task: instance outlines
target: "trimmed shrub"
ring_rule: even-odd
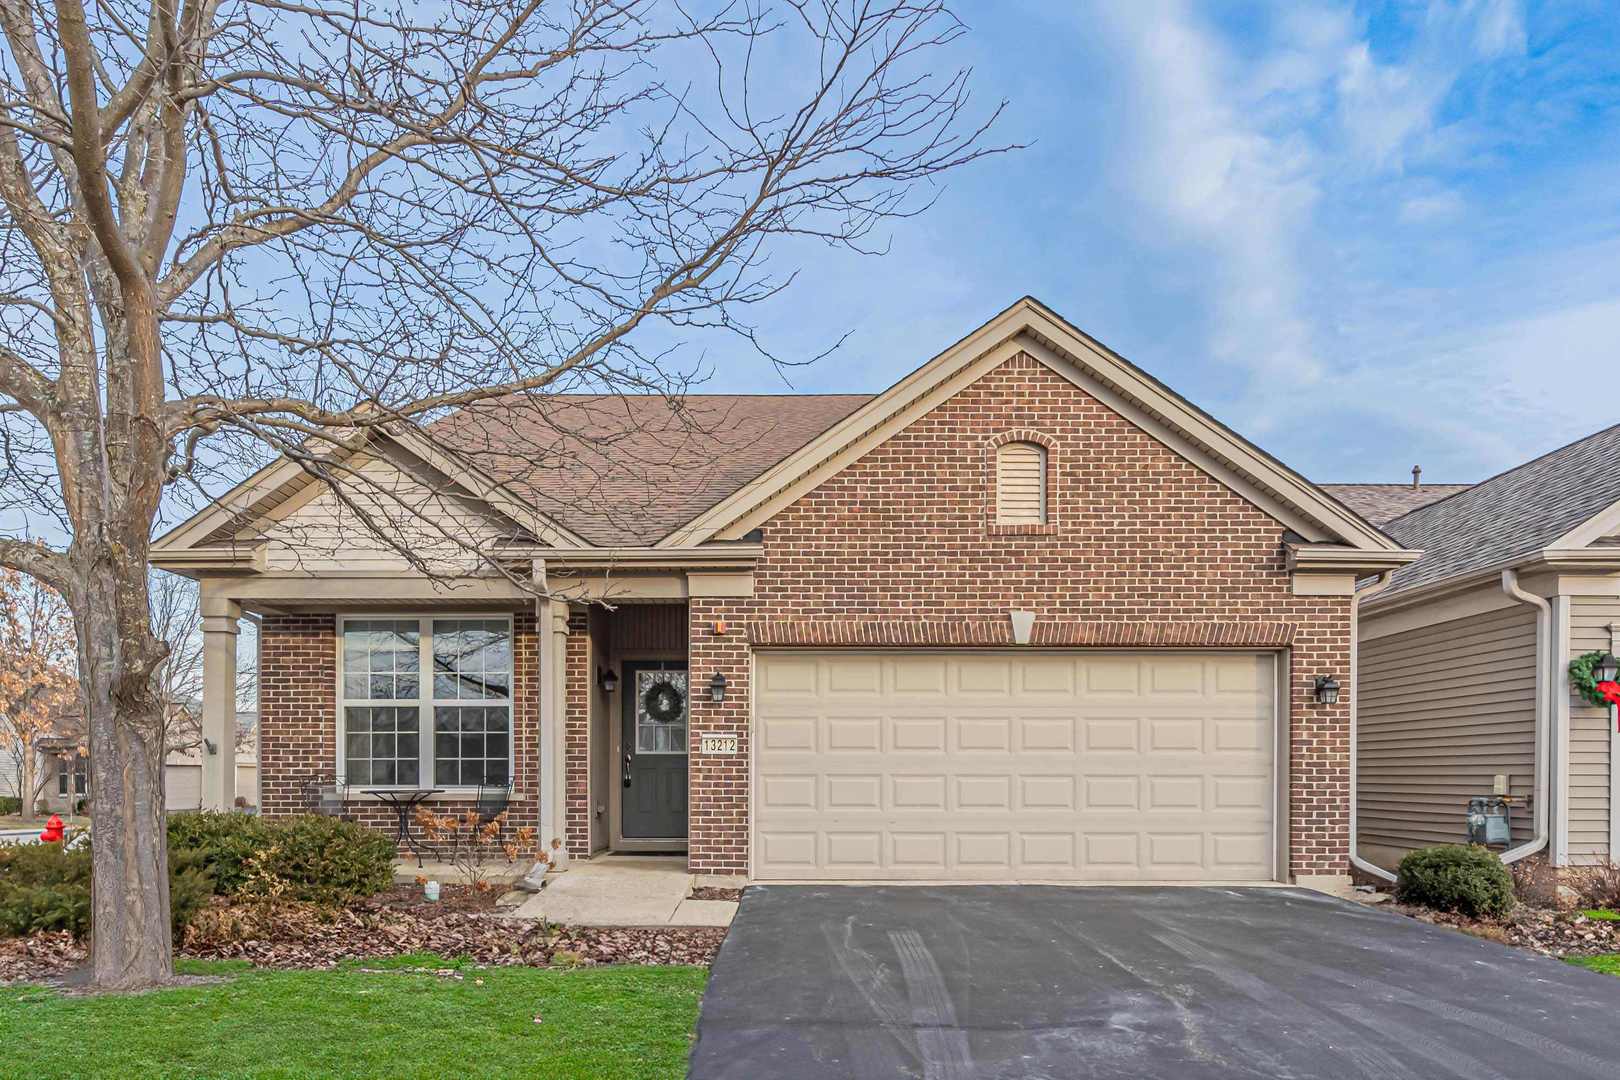
[[[1440,911],[1455,912],[1474,917],[1499,917],[1506,914],[1514,905],[1513,882],[1510,873],[1495,853],[1479,845],[1440,845],[1411,852],[1402,859],[1397,869],[1396,898],[1402,902],[1416,904]]]
[[[212,878],[215,891],[221,895],[234,896],[241,888],[246,878],[243,866],[257,851],[269,844],[269,826],[257,816],[230,813],[208,812],[187,812],[169,815],[167,823],[168,842],[171,849],[193,849],[200,854]]]
[[[69,849],[56,843],[0,847],[0,936],[23,936],[37,932],[66,930],[81,938],[90,930],[92,858],[88,844]],[[171,925],[177,943],[195,914],[213,893],[213,884],[198,852],[180,850],[169,853]]]
[[[323,903],[342,903],[377,894],[391,887],[397,854],[392,838],[349,822],[317,815],[266,820],[257,816],[233,813],[192,813],[170,816],[168,830],[171,849],[194,848],[201,854],[217,893],[228,896],[241,895],[254,872],[273,874],[285,886],[281,891],[285,898]]]
[[[22,801],[20,797],[10,796],[0,796],[0,816],[11,815],[21,815]]]

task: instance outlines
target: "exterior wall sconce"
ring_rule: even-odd
[[[1611,653],[1605,652],[1601,658],[1593,667],[1592,673],[1595,682],[1614,682],[1620,674],[1620,661]]]
[[[204,738],[203,741],[205,750],[208,755],[213,756],[217,755],[219,749],[217,744],[212,739]]]
[[[618,678],[616,674],[611,668],[606,670],[598,668],[598,680],[600,688],[606,693],[611,694],[618,689]]]
[[[724,701],[726,688],[728,684],[726,678],[722,673],[716,672],[708,684],[711,701],[718,704]]]
[[[1332,675],[1318,675],[1315,681],[1315,698],[1320,703],[1330,705],[1334,704],[1339,700],[1340,684]]]

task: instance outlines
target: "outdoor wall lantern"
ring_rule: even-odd
[[[1319,675],[1315,681],[1315,693],[1316,699],[1319,703],[1331,705],[1336,703],[1339,697],[1340,685],[1332,675]]]
[[[1620,674],[1620,661],[1611,653],[1606,652],[1594,666],[1592,673],[1595,682],[1614,682]]]
[[[722,673],[716,672],[708,683],[711,701],[718,704],[724,701],[727,680]]]
[[[617,690],[618,684],[618,678],[615,672],[610,668],[605,670],[598,668],[598,680],[600,688],[606,693],[611,694]]]

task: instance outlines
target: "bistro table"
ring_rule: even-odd
[[[394,788],[366,789],[362,792],[394,807],[398,820],[397,843],[404,843],[412,853],[417,856],[419,869],[423,867],[422,850],[410,830],[410,817],[415,808],[432,796],[440,793],[445,789],[435,788],[401,789]]]

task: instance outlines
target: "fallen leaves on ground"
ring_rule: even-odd
[[[213,959],[247,959],[256,966],[286,968],[328,968],[344,960],[422,952],[464,957],[493,965],[572,966],[608,964],[709,964],[725,935],[724,928],[700,927],[632,928],[558,927],[534,920],[516,920],[479,912],[437,911],[366,905],[337,910],[290,904],[269,908],[216,904],[200,913],[187,935],[182,955]]]
[[[398,906],[374,899],[347,909],[325,909],[312,905],[288,903],[268,906],[215,901],[198,914],[178,955],[202,959],[245,959],[259,968],[332,968],[341,962],[424,952],[472,959],[482,964],[568,967],[612,964],[709,966],[726,932],[722,927],[621,928],[562,927],[535,920],[516,920],[485,912],[411,904]],[[87,943],[76,943],[67,932],[0,940],[0,983],[48,979],[84,965],[88,958]]]
[[[87,946],[75,941],[70,933],[64,932],[42,933],[20,938],[0,938],[0,983],[38,979],[61,974],[81,966],[88,958]]]
[[[696,900],[714,900],[735,902],[740,901],[743,890],[739,888],[728,888],[709,886],[698,886],[691,889],[690,898]]]
[[[1380,910],[1393,911],[1421,921],[1451,927],[1476,936],[1555,957],[1592,955],[1620,952],[1620,922],[1593,919],[1577,911],[1568,911],[1522,904],[1500,920],[1479,919],[1455,913],[1445,913],[1392,902],[1381,906]]]

